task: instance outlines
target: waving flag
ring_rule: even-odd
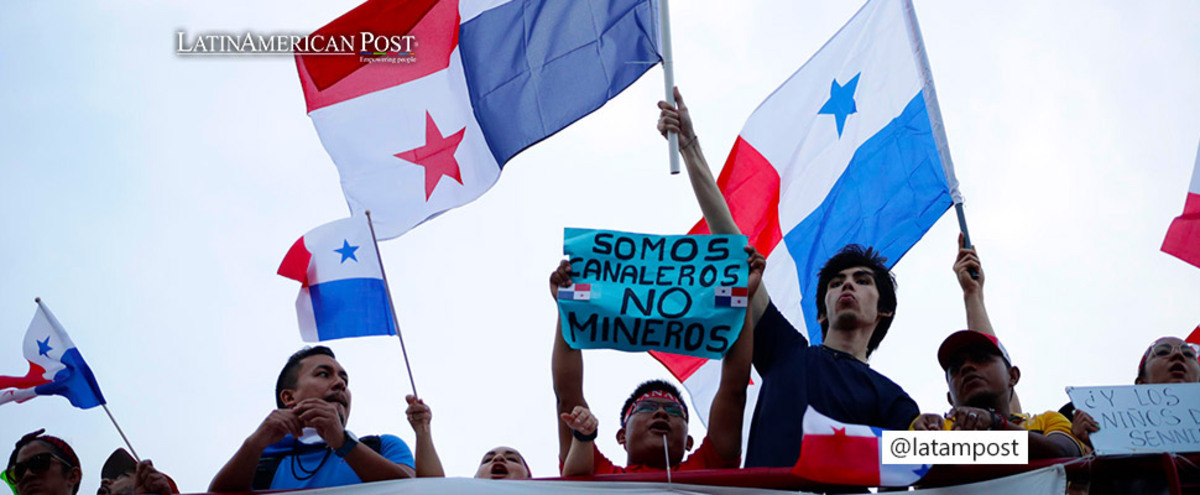
[[[1196,162],[1185,203],[1183,214],[1172,221],[1162,246],[1161,250],[1195,266],[1200,267],[1200,150],[1198,150]]]
[[[867,486],[907,486],[915,483],[929,471],[930,465],[908,465],[882,464],[882,430],[874,427],[842,423],[825,416],[809,405],[803,419],[804,435],[800,457],[793,469],[793,473],[804,478],[824,483]]]
[[[371,209],[379,239],[393,238],[440,213],[474,200],[494,185],[504,164],[525,148],[549,136],[605,104],[659,61],[657,13],[652,0],[557,1],[547,0],[405,0],[370,0],[314,33],[328,36],[385,26],[394,31],[411,25],[412,53],[390,53],[371,63],[330,56],[296,56],[309,114],[323,144],[338,167],[344,193],[353,215]]]
[[[29,371],[24,377],[0,376],[0,404],[11,402],[23,402],[37,396],[58,395],[65,397],[76,407],[86,409],[106,403],[95,377],[80,353],[49,309],[38,299],[38,308],[28,328],[23,345],[23,353],[29,364]]]
[[[817,346],[821,341],[815,303],[817,273],[826,260],[850,242],[875,247],[894,265],[955,202],[961,202],[942,125],[931,76],[911,1],[868,1],[826,44],[753,112],[739,135],[717,181],[739,228],[768,259],[763,281],[778,309]],[[717,388],[711,368],[720,366],[692,358],[655,356],[691,391]],[[701,234],[710,232],[702,220],[690,233]],[[751,393],[749,408],[757,397]]]
[[[278,274],[301,282],[302,286],[296,302],[297,315],[302,339],[307,342],[375,335],[394,335],[396,331],[383,279],[383,274],[367,220],[365,216],[355,216],[325,224],[307,233],[293,244],[279,267]]]

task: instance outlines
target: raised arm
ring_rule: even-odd
[[[746,389],[750,379],[750,368],[753,356],[754,334],[751,312],[747,310],[745,322],[737,340],[724,356],[720,383],[711,405],[708,438],[717,453],[726,460],[740,459],[743,416],[747,397]],[[749,255],[749,277],[748,286],[751,296],[760,289],[762,273],[766,262],[765,258],[752,247],[747,245],[746,250]]]
[[[562,336],[561,315],[556,321],[556,329],[551,360],[553,385],[557,404],[557,416],[573,413],[577,406],[588,407],[583,395],[583,361],[581,351],[570,347]],[[564,259],[550,277],[550,289],[552,298],[557,300],[557,288],[571,286],[571,264]],[[560,448],[559,453],[560,464],[566,462],[573,438],[570,427],[563,421],[557,421]]]
[[[431,409],[420,399],[412,395],[407,395],[406,400],[408,404],[406,415],[416,437],[414,456],[415,472],[417,478],[441,478],[446,476],[432,439],[431,428],[431,420],[432,416]]]
[[[658,102],[660,117],[657,128],[666,137],[668,132],[679,133],[680,153],[683,158],[694,193],[711,234],[742,234],[733,217],[729,207],[713,176],[701,149],[695,133],[689,111],[678,88],[674,88],[676,107],[665,101]],[[753,296],[751,305],[752,321],[755,325],[766,309],[770,297],[765,289]]]
[[[958,252],[954,266],[954,270],[963,293],[968,329],[978,331],[985,334],[996,336],[985,307],[983,290],[985,275],[978,255],[974,248],[966,249],[964,236],[960,233],[958,239]],[[1021,412],[1022,408],[1016,391],[1014,391],[1010,403],[1010,411],[1015,412]],[[976,272],[977,278],[972,278],[970,274],[971,269]]]
[[[567,455],[563,461],[562,476],[590,476],[595,474],[595,452],[594,441],[599,422],[587,407],[581,406],[576,406],[571,413],[564,413],[560,415],[561,420],[571,430],[579,432],[579,437],[573,436]]]

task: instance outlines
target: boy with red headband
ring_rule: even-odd
[[[689,459],[683,460],[684,452],[692,449],[694,441],[688,434],[688,411],[677,388],[662,380],[646,381],[634,391],[622,407],[620,427],[616,432],[616,440],[627,450],[626,467],[617,466],[595,448],[594,441],[597,436],[598,421],[589,409],[582,392],[583,363],[581,350],[571,349],[562,336],[560,319],[552,355],[552,372],[559,416],[560,461],[563,476],[583,476],[644,471],[736,468],[740,466],[742,419],[753,351],[753,324],[745,324],[738,338],[722,360],[721,380],[710,409],[709,434]],[[749,257],[749,291],[751,298],[760,284],[765,258],[747,246]],[[563,260],[550,278],[551,293],[555,296],[559,287],[571,286],[571,264]]]

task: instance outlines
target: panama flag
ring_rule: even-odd
[[[1200,150],[1198,150],[1196,162],[1185,203],[1183,214],[1172,221],[1162,246],[1161,250],[1195,266],[1200,267]]]
[[[847,244],[856,243],[878,249],[894,265],[954,203],[960,200],[921,36],[910,0],[870,0],[826,44],[753,112],[738,137],[717,182],[741,231],[769,259],[762,280],[777,308],[817,346],[821,340],[814,299],[818,272],[826,260]],[[720,364],[682,357],[655,355],[691,390],[716,390]],[[690,233],[709,233],[702,221]]]
[[[76,408],[87,409],[106,403],[95,377],[80,353],[54,316],[41,300],[37,299],[38,308],[28,328],[23,345],[23,355],[29,363],[29,371],[24,377],[0,376],[0,404],[11,402],[23,402],[37,396],[60,395],[67,398]]]
[[[914,465],[882,464],[882,429],[861,425],[841,423],[826,416],[809,406],[803,418],[803,428],[804,434],[800,457],[793,469],[794,474],[807,479],[824,483],[866,486],[908,486],[915,483],[929,471],[931,465]]]
[[[370,224],[365,216],[353,216],[349,218],[328,223],[310,231],[294,243],[278,269],[280,275],[301,282],[302,286],[296,301],[297,316],[302,339],[306,342],[375,335],[392,335],[396,333],[379,258],[370,231]]]
[[[309,115],[325,148],[338,167],[343,191],[353,215],[371,209],[379,239],[393,238],[440,213],[474,200],[494,185],[505,163],[521,151],[602,106],[659,61],[657,7],[651,0],[558,1],[552,0],[370,0],[314,33],[324,36],[369,32],[401,38],[398,49],[412,52],[390,52],[378,58],[300,55],[296,57]]]

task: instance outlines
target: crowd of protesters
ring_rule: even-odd
[[[667,382],[653,379],[638,386],[621,407],[611,432],[625,451],[622,468],[593,443],[606,420],[583,397],[583,352],[566,344],[559,327],[555,331],[551,365],[556,406],[561,476],[573,476],[675,470],[794,466],[801,453],[803,413],[810,407],[837,421],[895,430],[1028,430],[1030,459],[1077,457],[1091,452],[1090,436],[1100,429],[1094,418],[1068,404],[1062,410],[1031,414],[1022,410],[1016,388],[1023,376],[991,325],[983,299],[985,276],[978,254],[961,239],[953,270],[963,291],[968,329],[951,333],[929,357],[940,363],[951,409],[945,414],[925,413],[901,386],[869,366],[869,358],[885,339],[897,309],[896,282],[880,254],[872,248],[848,244],[819,269],[816,303],[822,343],[814,347],[780,312],[760,281],[767,260],[750,246],[746,248],[751,303],[741,333],[722,361],[718,388],[712,400],[707,435],[697,444],[688,433],[689,409],[679,389]],[[406,415],[416,437],[414,449],[393,434],[357,436],[346,429],[352,405],[348,374],[327,346],[306,347],[292,355],[280,372],[275,389],[276,406],[236,450],[207,487],[211,492],[321,488],[392,479],[445,477],[432,437],[432,409],[420,398],[408,395]],[[83,475],[81,461],[67,442],[39,430],[20,437],[10,455],[3,477],[16,494],[77,495]],[[661,101],[658,131],[678,133],[681,152],[706,221],[713,234],[740,233],[703,157],[686,105],[676,91],[677,106]],[[1198,346],[1175,337],[1162,337],[1149,344],[1138,361],[1135,384],[1200,383]],[[98,495],[180,493],[174,481],[147,460],[137,460],[120,448],[103,465]],[[500,445],[484,454],[474,477],[495,480],[531,478],[530,466],[517,450]],[[751,366],[763,377],[743,463],[742,426]],[[572,265],[564,260],[550,273],[550,292],[572,285]],[[602,405],[600,410],[616,410],[616,404]]]

